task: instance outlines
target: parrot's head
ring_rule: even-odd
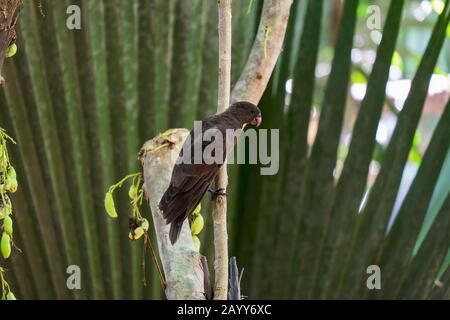
[[[262,121],[262,117],[260,109],[255,105],[249,102],[245,101],[241,101],[232,104],[229,109],[233,114],[236,118],[240,120],[242,124],[249,124],[254,125],[258,127]]]

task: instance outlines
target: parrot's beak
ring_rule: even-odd
[[[262,121],[262,117],[260,115],[256,117],[251,121],[251,124],[256,126],[259,127]]]

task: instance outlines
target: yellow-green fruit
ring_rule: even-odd
[[[18,184],[16,177],[7,177],[6,184],[5,189],[6,187],[6,191],[13,193],[17,192]]]
[[[202,230],[204,226],[204,220],[202,216],[203,215],[198,215],[194,220],[192,223],[191,228],[191,232],[194,236],[199,234]]]
[[[144,218],[142,221],[141,225],[140,226],[145,232],[148,231],[149,227],[149,224],[148,220]]]
[[[117,218],[118,216],[115,206],[114,200],[111,192],[107,192],[105,198],[105,208],[109,216],[110,216],[113,218]]]
[[[7,171],[7,177],[10,178],[16,178],[17,176],[16,172],[14,168],[15,167],[10,166]]]
[[[198,216],[201,212],[201,204],[199,204],[195,209],[193,213],[195,215],[193,216]]]
[[[6,300],[17,300],[14,294],[12,293],[14,292],[9,291],[6,297]]]
[[[134,199],[136,196],[138,192],[138,189],[136,185],[131,185],[131,187],[130,187],[128,195],[129,195],[130,199]]]
[[[8,58],[12,57],[13,56],[17,53],[17,45],[14,43],[8,47],[7,52],[5,57]]]
[[[192,236],[193,241],[196,247],[197,251],[201,251],[200,250],[201,243],[198,237],[194,235],[195,236]]]
[[[145,232],[143,228],[142,227],[138,227],[133,231],[130,232],[129,235],[130,240],[137,240],[143,236]]]
[[[3,226],[4,230],[8,235],[12,235],[13,231],[13,222],[10,216],[6,216],[3,222]]]
[[[11,240],[9,235],[5,232],[3,232],[2,237],[0,241],[0,247],[3,258],[5,259],[9,258],[9,257],[11,253]]]

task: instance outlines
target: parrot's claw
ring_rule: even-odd
[[[211,194],[211,201],[213,201],[219,196],[227,196],[226,190],[224,188],[220,188],[216,190],[209,189],[208,192],[212,193]]]

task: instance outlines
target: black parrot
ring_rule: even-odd
[[[243,101],[232,104],[225,112],[208,117],[201,122],[201,130],[192,130],[189,136],[184,143],[183,147],[172,173],[170,185],[163,196],[158,206],[162,212],[167,224],[171,223],[170,230],[170,238],[172,245],[178,240],[184,220],[192,213],[201,201],[206,192],[209,190],[214,179],[225,159],[228,152],[232,149],[236,142],[235,136],[227,142],[226,130],[238,130],[243,128],[247,124],[259,126],[262,120],[259,108],[250,102]],[[194,150],[199,147],[202,151],[212,143],[211,141],[204,141],[203,134],[208,130],[212,131],[219,130],[223,139],[221,146],[226,146],[219,156],[221,161],[211,161],[211,159],[203,158],[194,160]],[[192,150],[188,156],[190,161],[181,161],[184,150]]]

